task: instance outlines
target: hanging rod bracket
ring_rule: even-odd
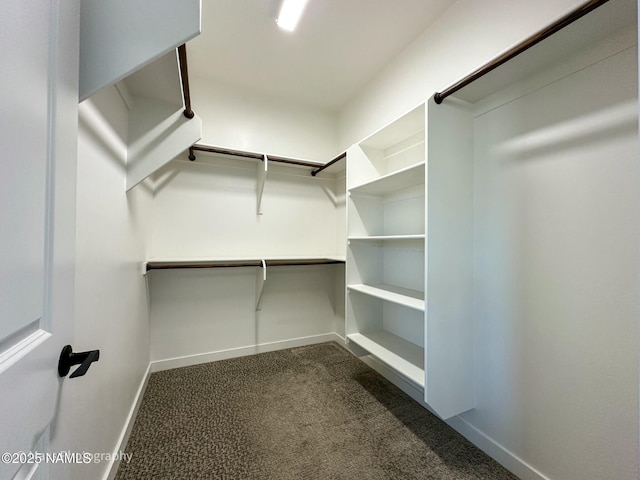
[[[262,202],[268,167],[269,158],[265,153],[262,160],[262,164],[258,164],[257,175],[257,212],[258,216],[263,214],[262,207]]]
[[[260,262],[261,262],[262,272],[259,270],[257,270],[256,275],[256,299],[255,310],[257,311],[261,309],[261,301],[263,293],[264,287],[267,277],[267,264],[265,259],[261,259]]]

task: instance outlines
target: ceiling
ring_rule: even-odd
[[[319,108],[336,111],[377,73],[424,31],[427,27],[456,0],[310,0],[296,31],[291,33],[280,30],[275,23],[281,0],[203,0],[202,5],[202,34],[187,44],[190,74],[249,89],[272,96]]]

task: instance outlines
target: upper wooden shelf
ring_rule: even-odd
[[[145,264],[145,271],[166,269],[218,268],[239,267],[282,266],[322,265],[329,264],[338,264],[346,262],[344,258],[336,257],[283,257],[263,258],[224,258],[220,257],[216,258],[200,259],[166,259],[148,260]]]

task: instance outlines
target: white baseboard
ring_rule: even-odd
[[[460,433],[472,443],[477,446],[495,460],[522,480],[551,480],[532,466],[478,429],[459,415],[447,421],[450,426]]]
[[[446,423],[503,466],[522,480],[551,480],[513,453],[460,416],[456,416],[446,421]],[[424,401],[423,391],[419,389],[374,357],[367,355],[358,358],[361,360],[403,391],[422,406],[433,413],[431,409]]]
[[[323,334],[255,345],[199,354],[152,361],[150,365],[151,373],[155,372],[227,359],[240,357],[297,347],[333,341],[344,344],[344,339],[335,333],[331,333]]]
[[[136,394],[131,408],[113,453],[113,457],[105,475],[104,480],[114,480],[116,475],[119,464],[120,453],[124,452],[140,406],[144,393],[146,389],[151,372],[151,365],[148,365],[144,374]]]

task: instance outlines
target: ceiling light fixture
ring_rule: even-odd
[[[281,7],[278,17],[276,21],[279,27],[284,30],[292,32],[296,27],[299,20],[308,1],[309,0],[284,0]]]

